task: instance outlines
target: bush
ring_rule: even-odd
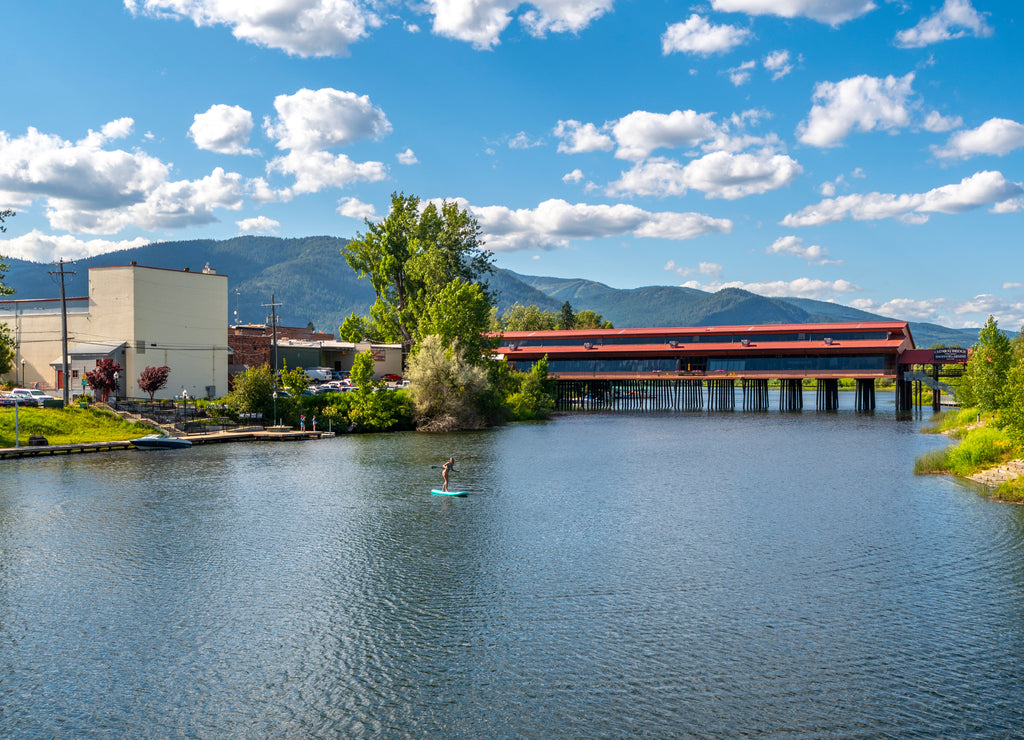
[[[981,427],[968,432],[956,446],[949,449],[947,460],[950,471],[956,475],[967,476],[987,467],[990,467],[1004,460],[1011,448],[1008,439],[1001,431],[990,427]]]

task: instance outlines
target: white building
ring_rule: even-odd
[[[170,370],[167,386],[155,396],[168,399],[186,389],[192,397],[216,397],[226,394],[230,350],[227,341],[227,277],[206,269],[199,273],[131,265],[88,269],[89,297],[67,299],[68,358],[71,396],[83,393],[84,373],[94,368],[98,359],[111,357],[121,365],[118,395],[134,397],[146,396],[138,387],[138,377],[147,366],[168,366]],[[61,308],[59,299],[1,301],[0,323],[6,323],[19,344],[13,370],[4,379],[41,388],[56,396],[64,384],[61,348]]]

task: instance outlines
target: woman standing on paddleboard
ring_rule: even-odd
[[[443,482],[442,491],[448,492],[449,478],[449,474],[454,468],[454,458],[450,457],[448,461],[442,466],[442,474]]]

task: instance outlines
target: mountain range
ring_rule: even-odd
[[[75,272],[66,281],[67,296],[86,296],[88,267],[122,265],[132,261],[144,266],[198,271],[206,266],[228,277],[230,323],[264,323],[269,320],[271,303],[276,304],[279,325],[308,326],[332,333],[350,313],[366,314],[375,297],[370,281],[358,278],[340,252],[348,239],[326,236],[289,239],[259,236],[243,236],[221,241],[207,240],[164,242],[82,259],[64,269]],[[656,286],[619,290],[595,281],[524,275],[498,269],[488,281],[497,294],[499,313],[517,303],[557,312],[567,300],[576,311],[591,309],[618,327],[685,326],[875,321],[902,317],[882,316],[834,303],[801,298],[765,297],[733,287],[711,293],[686,287]],[[59,298],[59,287],[53,266],[5,257],[9,266],[4,283],[16,291],[14,298]],[[969,347],[978,339],[978,329],[953,329],[930,323],[910,322],[917,347],[928,347],[938,344]]]

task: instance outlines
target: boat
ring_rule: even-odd
[[[192,446],[192,442],[186,439],[178,438],[160,434],[153,434],[131,440],[130,441],[136,448],[143,449],[173,449],[188,448]]]

